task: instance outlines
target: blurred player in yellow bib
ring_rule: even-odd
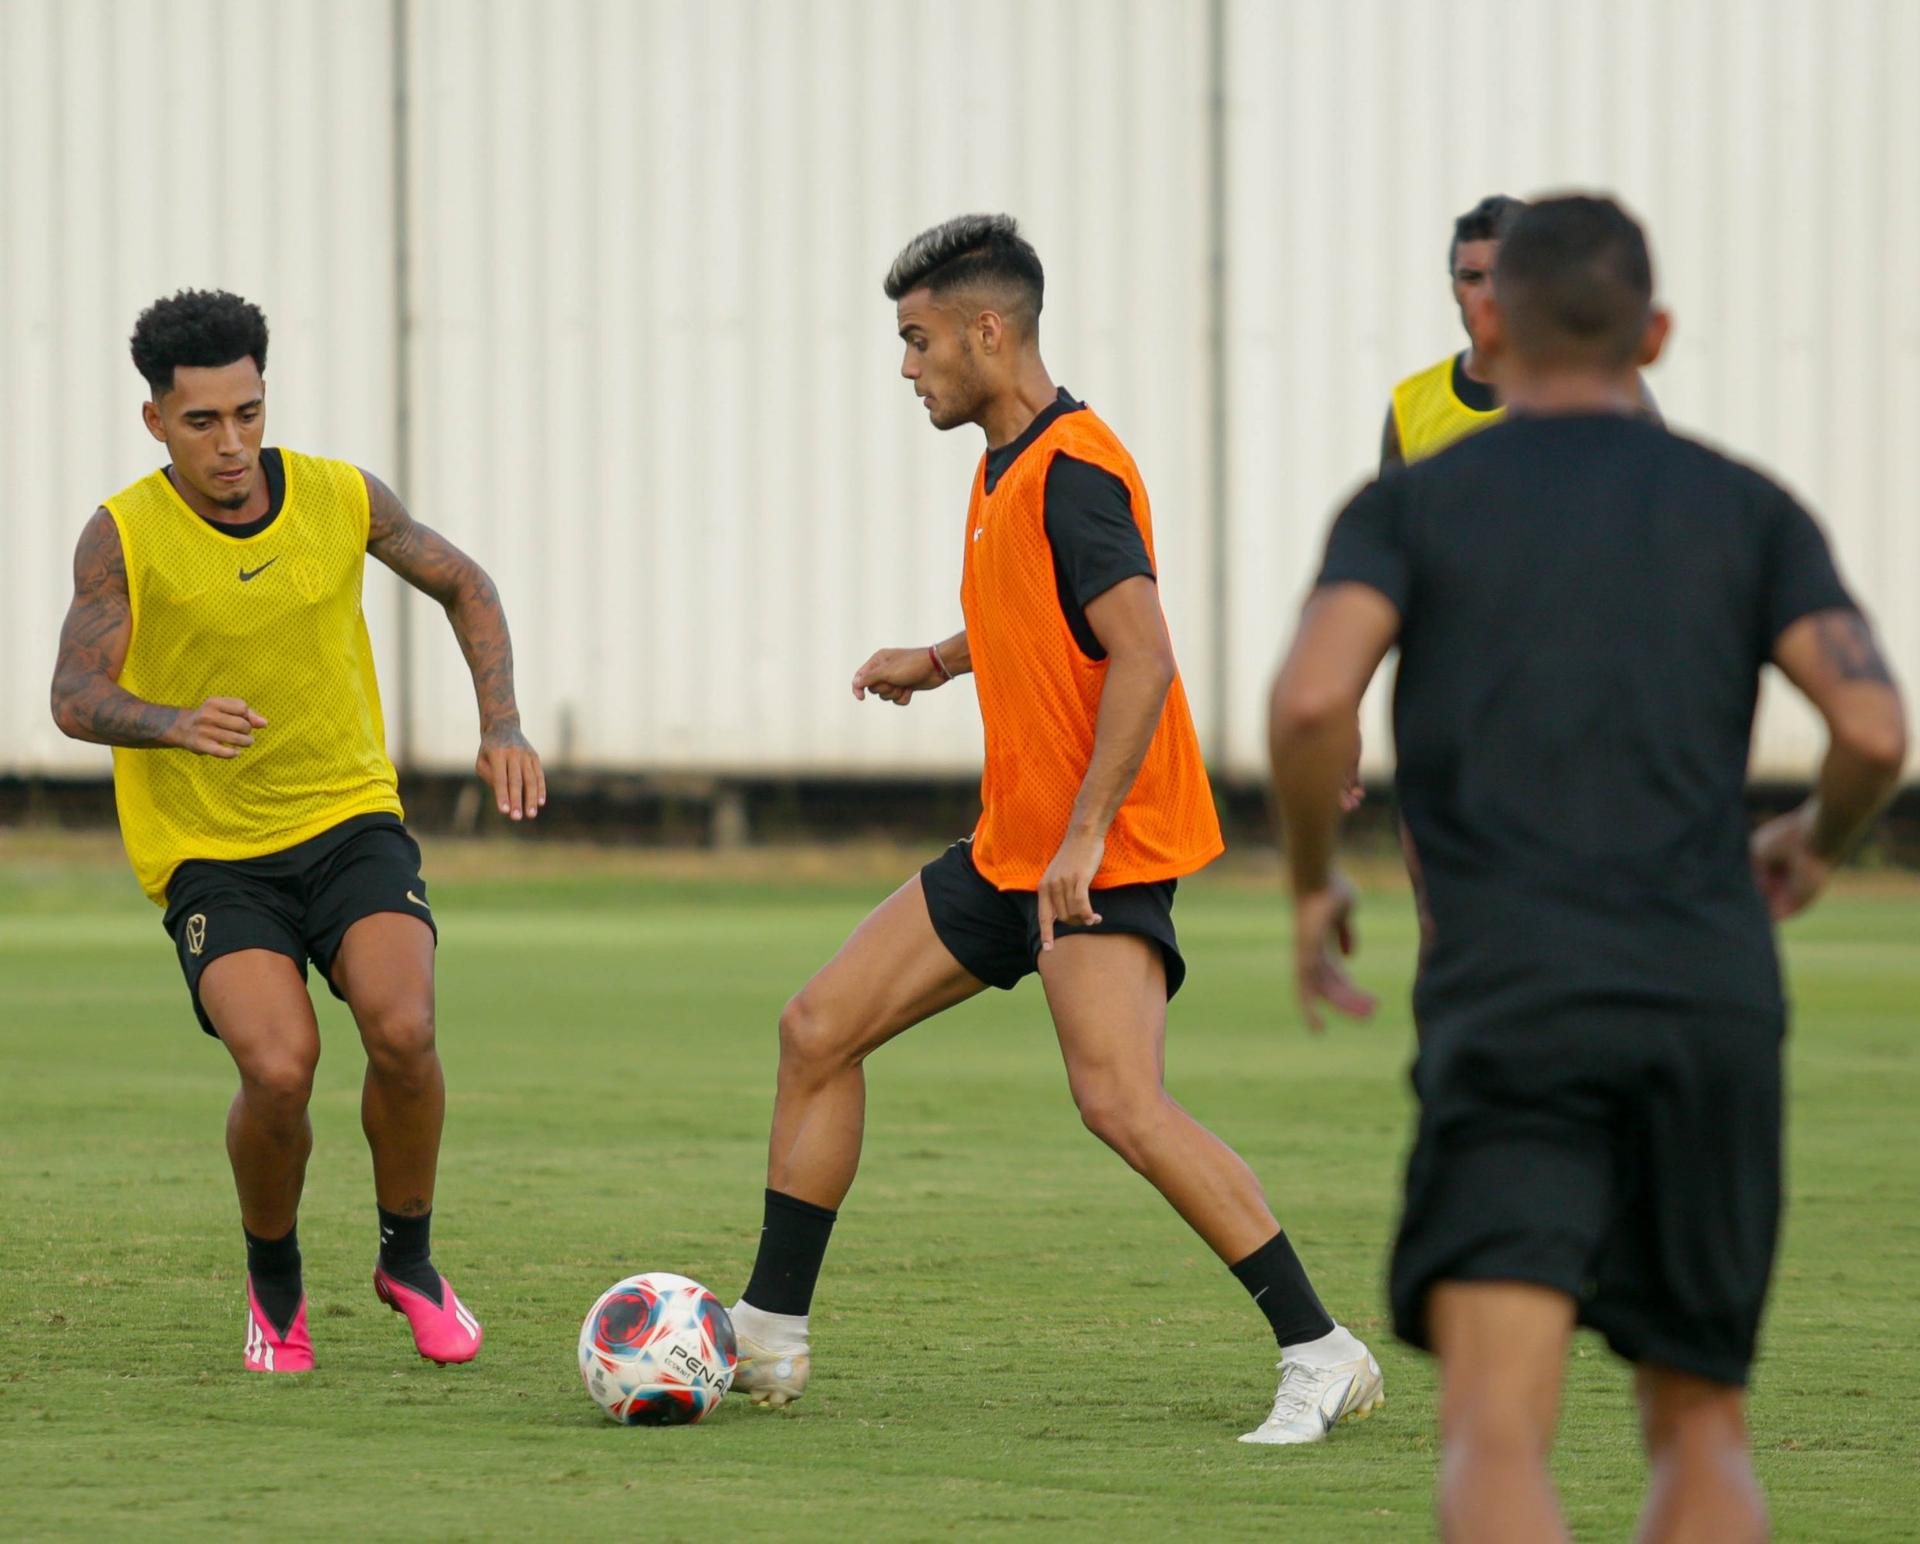
[[[1381,470],[1418,462],[1501,420],[1505,410],[1496,393],[1483,335],[1492,275],[1503,236],[1528,205],[1524,201],[1498,194],[1487,196],[1456,219],[1450,243],[1448,269],[1454,299],[1469,346],[1405,378],[1393,390],[1382,435]],[[1660,422],[1657,405],[1642,376],[1639,381],[1640,416]]]
[[[1475,333],[1476,301],[1487,292],[1501,236],[1526,204],[1503,195],[1490,195],[1455,220],[1448,265],[1453,294],[1469,346],[1405,378],[1393,389],[1382,437],[1381,469],[1416,462],[1499,420],[1502,414],[1480,340]]]
[[[143,421],[172,461],[107,500],[83,530],[52,689],[53,717],[68,736],[113,747],[116,800],[127,853],[144,891],[165,913],[200,1025],[228,1048],[240,1075],[226,1130],[249,1257],[245,1367],[269,1373],[313,1368],[295,1223],[313,1133],[306,1113],[321,1042],[305,979],[309,959],[352,1011],[368,1058],[361,1113],[372,1153],[381,1235],[375,1292],[408,1320],[419,1353],[442,1363],[472,1359],[482,1329],[430,1261],[429,1228],[446,1091],[435,1043],[433,964],[436,933],[416,845],[404,827],[360,594],[367,552],[444,606],[472,670],[482,727],[477,769],[512,818],[533,817],[546,796],[539,758],[519,729],[508,628],[494,585],[474,561],[412,518],[381,480],[349,464],[262,446],[268,328],[260,309],[229,293],[183,291],[143,312],[131,340],[134,363],[151,388]]]
[[[1491,298],[1491,281],[1502,238],[1528,206],[1525,201],[1497,194],[1486,197],[1456,219],[1449,245],[1448,268],[1453,297],[1469,346],[1405,378],[1393,388],[1382,436],[1380,473],[1423,460],[1502,420],[1505,410],[1494,387],[1486,340]],[[1350,812],[1364,800],[1357,757],[1342,794],[1343,807]],[[1660,423],[1659,409],[1643,377],[1639,377],[1640,417]],[[1402,845],[1417,895],[1421,894],[1418,862],[1403,832]]]

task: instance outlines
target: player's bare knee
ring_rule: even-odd
[[[276,1125],[297,1123],[304,1115],[311,1097],[319,1049],[315,1046],[280,1046],[250,1054],[238,1063],[249,1111],[256,1117]]]
[[[398,1002],[363,1013],[360,1020],[362,1036],[370,1067],[383,1079],[407,1083],[429,1080],[436,1060],[434,1015],[430,1002]]]
[[[1085,1127],[1136,1168],[1165,1112],[1165,1096],[1160,1090],[1134,1091],[1114,1082],[1090,1082],[1074,1089],[1076,1104]]]
[[[779,1020],[780,1068],[782,1076],[810,1082],[826,1078],[858,1062],[859,1057],[850,1052],[844,1026],[838,1022],[837,1016],[821,1011],[814,995],[804,988],[786,1003]]]

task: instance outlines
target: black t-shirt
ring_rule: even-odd
[[[1761,474],[1643,420],[1597,415],[1512,418],[1362,490],[1334,524],[1319,583],[1362,582],[1386,596],[1401,614],[1401,657],[1394,701],[1398,793],[1422,872],[1435,931],[1415,998],[1420,1022],[1507,1015],[1570,999],[1669,1000],[1778,1008],[1781,996],[1771,928],[1749,868],[1743,792],[1758,676],[1783,628],[1810,612],[1852,606],[1817,525],[1792,497]]]
[[[1486,413],[1494,411],[1499,405],[1496,391],[1490,383],[1475,380],[1467,374],[1465,367],[1466,353],[1454,355],[1451,374],[1451,385],[1454,396],[1465,407],[1476,412]]]
[[[1136,576],[1156,577],[1131,508],[1131,494],[1125,481],[1110,471],[1059,452],[1048,467],[1045,489],[1044,524],[1052,552],[1058,600],[1076,644],[1089,659],[1103,659],[1106,652],[1086,619],[1085,607],[1120,582]],[[987,453],[985,476],[989,494],[1013,464],[1060,416],[1086,409],[1062,387],[1055,401],[1040,412],[1019,437]]]

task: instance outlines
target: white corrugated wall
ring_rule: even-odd
[[[852,701],[846,682],[873,648],[940,637],[958,628],[959,549],[978,432],[935,435],[898,368],[901,350],[880,281],[896,249],[919,229],[962,209],[1008,208],[1023,217],[1052,274],[1043,333],[1059,379],[1105,413],[1137,454],[1155,499],[1168,602],[1192,671],[1205,671],[1208,553],[1204,310],[1205,40],[1181,8],[1151,1],[949,7],[721,0],[711,4],[425,0],[413,7],[415,329],[412,506],[495,564],[512,607],[528,729],[563,764],[861,772],[968,767],[980,753],[970,687],[923,700],[905,712]],[[471,755],[472,715],[462,664],[437,615],[415,615],[415,756],[452,765]]]
[[[1799,492],[1826,523],[1847,578],[1871,610],[1904,679],[1920,688],[1920,474],[1906,436],[1920,417],[1920,134],[1920,4],[1902,0],[1597,0],[1573,6],[1528,0],[1290,0],[1232,0],[1229,9],[1229,474],[1230,547],[1229,764],[1236,773],[1259,769],[1264,729],[1255,703],[1316,567],[1329,517],[1376,462],[1387,400],[1394,381],[1464,345],[1444,271],[1451,219],[1486,194],[1597,186],[1617,191],[1648,223],[1660,288],[1677,316],[1673,344],[1649,380],[1670,423],[1762,465]],[[1807,777],[1821,740],[1803,705],[1768,689],[1754,764],[1762,776]],[[1368,761],[1376,771],[1391,765],[1384,678],[1368,703]]]
[[[225,285],[259,298],[272,317],[271,438],[367,463],[494,570],[514,620],[528,727],[556,761],[582,766],[779,772],[968,769],[979,744],[967,688],[897,711],[848,699],[844,682],[871,647],[938,636],[957,624],[958,539],[977,435],[930,433],[905,382],[879,277],[906,236],[961,208],[1020,213],[1048,263],[1047,358],[1129,441],[1153,491],[1166,603],[1205,737],[1236,775],[1258,772],[1262,690],[1337,502],[1371,467],[1391,382],[1457,345],[1442,263],[1451,216],[1483,194],[1573,183],[1616,187],[1648,220],[1679,332],[1653,384],[1674,424],[1743,451],[1785,478],[1821,512],[1907,680],[1920,681],[1920,477],[1901,441],[1920,414],[1920,297],[1903,279],[1920,235],[1920,7],[1909,0],[1602,0],[1576,7],[1509,0],[1107,1],[902,7],[885,0],[278,0],[0,0],[0,456],[9,484],[0,544],[0,770],[98,771],[105,753],[60,739],[44,703],[73,537],[99,498],[157,463],[123,341],[139,306],[180,284]],[[439,611],[374,568],[368,598],[396,741],[418,765],[461,766],[475,741],[467,676]],[[1224,22],[1224,402],[1212,390],[1209,24]],[[1818,740],[1800,713],[1768,712],[1757,765],[1770,775],[1804,772]],[[1224,413],[1226,544],[1212,540],[1214,414]],[[1374,765],[1390,751],[1375,710]],[[396,85],[410,131],[395,143]]]
[[[396,450],[389,6],[382,0],[264,6],[224,0],[0,0],[0,527],[0,769],[105,774],[108,751],[64,739],[51,722],[47,699],[59,626],[71,594],[71,555],[84,522],[103,499],[166,460],[139,420],[146,389],[131,365],[126,342],[141,308],[180,287],[227,287],[260,300],[270,317],[269,418],[272,440],[384,466]],[[396,675],[395,588],[385,571],[369,578],[367,602],[384,677]]]

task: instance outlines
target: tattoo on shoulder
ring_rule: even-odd
[[[374,550],[398,540],[404,540],[407,529],[412,523],[405,507],[391,488],[375,475],[362,469],[361,474],[367,486],[369,505],[369,550]]]
[[[362,470],[369,490],[370,510],[368,552],[409,583],[443,604],[451,604],[465,589],[478,587],[486,578],[470,558],[429,527],[415,521],[397,495],[378,478]]]
[[[1868,681],[1889,686],[1893,684],[1891,674],[1877,646],[1866,620],[1854,611],[1832,611],[1816,617],[1817,637],[1826,660],[1844,681]]]
[[[117,526],[106,510],[100,509],[85,527],[76,549],[74,561],[74,594],[61,635],[58,667],[65,676],[77,671],[117,670],[130,622],[130,599],[124,554]]]
[[[398,497],[378,477],[362,470],[369,494],[368,552],[409,584],[445,606],[474,679],[483,726],[513,725],[517,733],[511,643],[496,587],[480,565],[434,529],[413,519]]]
[[[104,744],[137,747],[161,746],[181,710],[136,698],[116,685],[131,635],[131,607],[125,558],[117,525],[104,507],[88,522],[77,545],[74,560],[74,595],[60,634],[51,694],[55,720],[69,736]]]
[[[84,528],[75,551],[74,572],[76,592],[84,592],[103,587],[125,589],[126,579],[125,559],[118,528],[110,513],[104,508],[97,509]]]

